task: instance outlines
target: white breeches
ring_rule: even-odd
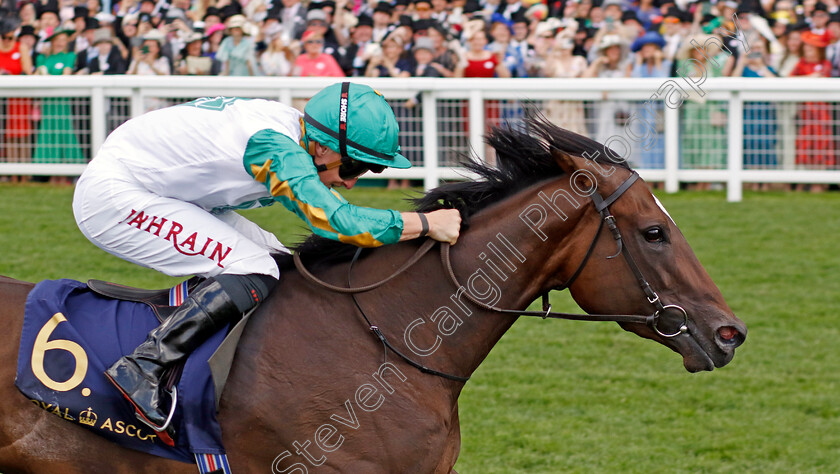
[[[214,215],[193,204],[160,196],[150,192],[132,178],[129,172],[115,160],[93,159],[77,183],[73,201],[73,210],[77,224],[84,235],[98,247],[118,257],[172,276],[184,276],[195,275],[209,277],[223,273],[234,274],[264,274],[279,278],[279,272],[270,252],[289,252],[275,236],[233,211]]]

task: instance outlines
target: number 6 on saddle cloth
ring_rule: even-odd
[[[171,290],[154,291],[133,289],[103,282],[90,281],[90,286],[75,280],[43,280],[36,285],[27,298],[15,384],[32,402],[51,413],[129,448],[188,463],[194,463],[199,455],[224,455],[220,427],[216,418],[217,404],[239,335],[247,320],[247,316],[233,329],[225,327],[195,350],[172,379],[179,399],[172,421],[179,435],[173,448],[160,440],[156,433],[135,418],[135,412],[115,387],[107,381],[103,373],[116,360],[132,351],[183,300],[198,281],[189,279]],[[218,370],[211,371],[208,361],[212,358]],[[230,332],[230,336],[223,346],[226,350],[217,350]]]

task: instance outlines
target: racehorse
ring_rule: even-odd
[[[444,184],[415,201],[419,211],[456,206],[468,225],[452,248],[412,241],[354,254],[349,247],[312,238],[299,249],[297,266],[283,259],[280,285],[251,317],[240,340],[218,415],[233,472],[306,472],[311,471],[452,473],[460,448],[458,399],[465,382],[520,314],[575,317],[543,311],[523,313],[529,304],[552,289],[568,287],[577,304],[595,319],[615,320],[626,330],[664,345],[681,355],[688,372],[726,366],[746,336],[746,327],[733,313],[669,215],[634,172],[614,152],[593,141],[533,117],[524,129],[496,128],[487,139],[498,155],[496,169],[474,163],[466,165],[480,176],[476,181]],[[0,315],[5,326],[0,352],[0,472],[82,473],[195,472],[195,466],[124,449],[40,409],[19,393],[13,383],[24,302],[32,284],[0,277]],[[325,287],[354,287],[344,294]]]

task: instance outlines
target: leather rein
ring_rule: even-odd
[[[671,338],[688,332],[686,311],[678,305],[663,305],[659,297],[646,280],[632,256],[628,247],[624,244],[614,216],[609,212],[609,206],[624,194],[640,176],[634,171],[610,196],[604,199],[596,192],[591,193],[591,197],[601,217],[597,231],[577,269],[565,283],[542,293],[542,311],[533,311],[506,309],[486,304],[476,298],[467,291],[463,292],[467,299],[480,308],[497,313],[534,317],[586,321],[604,321],[645,324],[662,337]],[[656,309],[651,315],[593,314],[587,314],[552,312],[548,296],[551,290],[561,291],[570,287],[581,273],[592,254],[606,223],[617,244],[619,250],[607,259],[623,255],[648,300]],[[369,326],[370,331],[376,335],[386,349],[390,349],[410,365],[425,373],[460,382],[466,382],[470,377],[464,377],[433,370],[413,360],[391,344],[377,326],[372,323],[356,299],[356,294],[370,291],[380,287],[403,273],[428,253],[437,242],[428,238],[404,264],[389,276],[382,280],[365,286],[353,287],[351,283],[351,274],[353,265],[358,259],[363,249],[359,247],[349,265],[347,287],[336,286],[319,279],[305,268],[299,253],[293,255],[295,266],[304,278],[317,285],[337,293],[350,294],[356,306]],[[661,315],[668,309],[673,309],[682,313],[682,322],[678,330],[672,333],[662,332],[657,325]],[[462,288],[452,266],[450,254],[450,244],[441,242],[441,261],[450,280],[456,288]]]

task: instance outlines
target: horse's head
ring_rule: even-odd
[[[655,325],[621,323],[624,329],[657,341],[683,355],[685,369],[693,372],[725,366],[732,358],[735,350],[745,339],[747,326],[732,313],[718,289],[700,263],[683,235],[667,212],[640,178],[632,183],[633,172],[625,168],[596,165],[581,158],[554,151],[553,155],[569,180],[579,169],[589,171],[576,173],[575,189],[596,189],[592,201],[581,207],[581,217],[575,229],[572,245],[578,256],[583,255],[591,248],[591,254],[570,288],[575,301],[587,312],[605,314],[652,314],[659,310],[659,318]],[[577,268],[580,259],[564,264],[564,269],[547,283],[548,288],[563,284]],[[610,218],[604,219],[609,214],[613,215],[617,232],[610,229]],[[592,243],[602,219],[606,221],[596,241]],[[679,333],[684,321],[688,331]],[[607,200],[606,205],[597,205],[601,200]],[[598,207],[606,208],[605,212],[598,213]],[[649,291],[645,289],[645,282],[649,283]]]

